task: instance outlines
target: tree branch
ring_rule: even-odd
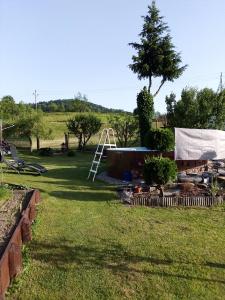
[[[161,88],[165,82],[167,80],[162,79],[161,83],[159,87],[153,96],[154,97],[158,94]]]

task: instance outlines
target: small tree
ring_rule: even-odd
[[[168,159],[170,158],[156,157],[147,157],[145,160],[143,175],[146,183],[149,185],[157,184],[161,192],[161,195],[163,195],[163,186],[161,185],[164,185],[170,181],[172,181],[176,179],[177,173],[177,167],[175,161]]]
[[[166,96],[166,100],[165,98],[167,112],[166,116],[167,120],[167,125],[172,128],[173,126],[174,128],[174,108],[176,104],[176,95],[173,93],[172,93],[168,96]]]
[[[40,143],[40,138],[50,138],[52,133],[52,130],[46,126],[46,124],[44,121],[42,113],[39,111],[37,112],[32,109],[29,109],[29,111],[27,111],[21,115],[19,119],[17,120],[15,128],[16,132],[19,136],[22,136],[28,138],[30,146],[30,150],[32,153],[32,137],[35,137],[37,140],[37,149],[39,149]]]
[[[138,131],[138,118],[131,115],[113,115],[108,118],[108,121],[110,125],[115,131],[116,132],[116,136],[121,147],[128,147],[128,144],[132,144],[136,142],[137,141]]]
[[[73,119],[68,120],[67,125],[68,130],[76,136],[78,140],[78,149],[80,150],[84,150],[87,143],[91,137],[91,136],[95,134],[100,130],[101,126],[101,120],[97,117],[93,115],[87,114],[89,115],[83,114],[78,114],[80,115],[76,115]]]
[[[181,60],[180,54],[175,51],[172,42],[171,37],[169,34],[169,29],[166,23],[163,22],[163,17],[159,15],[159,11],[156,6],[153,0],[151,6],[148,6],[148,14],[143,17],[144,21],[143,29],[140,34],[141,39],[140,43],[129,43],[138,53],[132,57],[133,63],[129,65],[130,69],[137,74],[139,79],[148,79],[149,81],[148,91],[150,92],[152,85],[152,77],[161,77],[161,82],[158,88],[154,94],[154,98],[156,96],[163,85],[167,81],[172,81],[177,78],[179,78],[186,68],[186,66],[180,66]]]
[[[167,151],[175,149],[174,148],[175,141],[174,140],[174,136],[173,132],[169,129],[152,129],[146,134],[145,139],[145,146],[153,150],[163,151]]]
[[[153,99],[152,95],[149,94],[146,87],[144,87],[142,91],[137,95],[137,110],[139,118],[139,124],[140,134],[141,146],[144,146],[144,137],[151,127],[152,119],[154,112],[153,103]]]
[[[18,111],[17,105],[16,104],[12,96],[5,96],[1,99],[0,104],[0,111],[2,118],[8,121],[13,120],[17,117]]]

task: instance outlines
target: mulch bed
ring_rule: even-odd
[[[8,200],[1,206],[0,211],[0,254],[1,256],[11,236],[21,217],[21,213],[27,205],[30,197],[31,191],[29,190],[12,190],[12,198]]]

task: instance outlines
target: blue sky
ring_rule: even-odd
[[[0,97],[8,94],[13,96],[16,101],[33,102],[32,93],[36,88],[39,94],[38,101],[63,98],[71,98],[79,92],[87,95],[89,101],[109,107],[120,108],[131,111],[136,107],[136,95],[147,82],[138,80],[128,67],[132,56],[135,52],[127,43],[139,40],[138,35],[142,28],[143,21],[141,15],[146,15],[147,7],[152,1],[138,0],[97,0],[93,1],[63,0],[0,0]],[[181,52],[184,65],[188,63],[188,68],[180,79],[165,84],[160,93],[155,99],[155,110],[165,112],[165,96],[172,91],[179,95],[182,89],[187,86],[193,86],[201,88],[206,86],[216,89],[219,83],[220,72],[223,72],[225,82],[225,0],[210,0],[157,0],[156,3],[170,28],[174,44],[177,50]]]

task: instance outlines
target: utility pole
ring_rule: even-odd
[[[33,94],[35,99],[35,106],[37,112],[37,97],[40,95],[36,93],[38,92],[35,90]]]
[[[220,80],[220,92],[222,92],[223,88],[223,74],[221,71]]]
[[[222,92],[223,88],[223,74],[221,71],[219,85],[217,90],[217,94],[218,93]]]

